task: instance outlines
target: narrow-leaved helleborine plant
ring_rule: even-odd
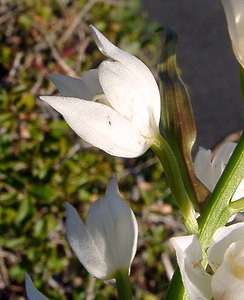
[[[104,198],[99,199],[93,203],[89,210],[85,225],[81,220],[76,210],[69,204],[66,205],[67,218],[66,225],[68,241],[80,261],[89,273],[99,279],[115,279],[118,272],[124,272],[129,273],[131,264],[136,252],[138,233],[138,226],[134,215],[132,211],[128,206],[121,198],[118,193],[117,181],[114,177],[110,182],[107,188],[106,193]]]
[[[85,72],[80,79],[54,74],[48,76],[57,87],[62,96],[41,96],[40,99],[46,102],[63,115],[64,118],[72,129],[84,140],[92,145],[97,147],[114,156],[127,157],[137,157],[143,154],[152,144],[159,131],[160,109],[160,96],[157,84],[152,74],[146,65],[137,58],[113,45],[108,39],[93,26],[90,26],[92,32],[96,43],[99,49],[108,59],[100,64],[98,69]]]
[[[171,239],[172,244],[176,251],[177,260],[180,270],[183,283],[190,300],[208,300],[212,299],[219,300],[244,300],[244,222],[228,226],[220,227],[215,233],[212,239],[212,242],[208,250],[208,267],[205,271],[201,265],[202,255],[201,246],[196,236],[191,235],[187,236],[177,237]]]
[[[230,36],[232,43],[233,50],[240,64],[244,67],[244,1],[242,0],[222,0],[222,2],[224,9],[227,21],[228,28]]]

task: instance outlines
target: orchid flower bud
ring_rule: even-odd
[[[123,271],[129,273],[131,264],[136,252],[138,232],[138,226],[134,215],[132,211],[128,206],[121,198],[118,193],[117,181],[114,177],[110,182],[107,188],[105,197],[97,200],[92,205],[88,213],[86,224],[83,223],[75,209],[69,204],[66,205],[67,217],[66,225],[68,241],[80,261],[89,273],[99,279],[111,279],[115,278],[116,272]]]
[[[227,21],[228,27],[229,32],[232,43],[233,50],[235,54],[236,57],[241,65],[244,66],[244,1],[242,0],[222,0],[222,2],[224,9]]]
[[[190,300],[197,300],[195,299],[207,300],[212,299],[219,300],[223,299],[228,300],[244,300],[244,223],[237,223],[227,227],[220,227],[215,233],[213,237],[212,242],[208,251],[208,261],[209,265],[206,271],[204,270],[201,264],[202,257],[201,246],[196,236],[185,236],[173,238],[171,240],[172,244],[176,251],[177,260],[180,270],[183,283]]]
[[[56,74],[48,75],[57,87],[62,96],[41,96],[40,99],[46,102],[63,115],[64,118],[71,128],[84,140],[92,145],[97,147],[114,156],[127,157],[137,157],[146,152],[153,142],[159,131],[160,109],[160,96],[157,84],[151,72],[143,62],[128,53],[121,50],[114,45],[94,27],[90,26],[92,32],[96,43],[99,49],[108,59],[102,62],[97,70],[91,70],[83,74],[83,80]]]
[[[28,273],[26,273],[25,276],[25,286],[27,298],[27,300],[48,300],[42,293],[37,290],[33,284],[33,283]]]
[[[218,150],[213,158],[211,150],[207,150],[201,147],[196,156],[194,163],[194,168],[196,175],[201,182],[208,188],[210,192],[214,192],[213,191],[229,160],[236,146],[236,143],[224,143]],[[244,178],[243,178],[232,198],[232,201],[234,201],[244,197]]]

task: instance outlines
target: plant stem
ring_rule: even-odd
[[[187,228],[189,234],[197,234],[198,229],[198,225],[196,220],[194,211],[193,204],[186,191],[181,174],[178,163],[174,154],[170,147],[166,141],[162,136],[158,135],[154,141],[151,147],[152,149],[158,157],[165,171],[165,172],[171,192],[181,211],[184,221],[184,223]]]
[[[118,293],[118,299],[121,300],[131,300],[132,298],[132,290],[130,280],[128,274],[128,270],[118,270],[115,275],[117,291]]]
[[[176,300],[180,299],[181,300],[185,300],[189,299],[186,293],[184,286],[182,282],[181,276],[179,268],[178,267],[175,271],[170,283],[170,285],[166,295],[165,300]]]

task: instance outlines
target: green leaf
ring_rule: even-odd
[[[4,247],[16,250],[18,247],[22,246],[26,243],[27,237],[25,236],[22,237],[9,239],[6,239],[4,242]]]
[[[29,215],[32,213],[33,209],[32,203],[29,197],[25,197],[25,198],[21,200],[21,204],[20,205],[17,213],[17,217],[15,221],[16,224],[19,224],[23,222],[27,217]]]
[[[37,238],[40,237],[44,237],[46,232],[46,221],[45,219],[41,219],[39,220],[35,223],[33,232],[33,236]]]
[[[62,120],[59,120],[52,122],[50,125],[51,132],[50,132],[53,137],[58,138],[65,134],[69,131],[69,128],[66,122]]]
[[[19,101],[18,100],[17,106],[18,110],[20,110],[31,111],[33,108],[35,104],[35,100],[33,95],[29,93],[25,92],[21,95],[21,97]]]
[[[160,85],[162,106],[162,114],[161,118],[168,142],[175,154],[181,171],[185,186],[190,197],[197,207],[197,202],[203,202],[207,197],[209,193],[205,187],[197,178],[194,171],[191,153],[193,145],[196,139],[196,128],[195,121],[188,92],[180,76],[179,70],[176,63],[176,56],[177,36],[175,32],[169,28],[165,28],[165,41],[162,54],[162,62],[159,66]]]
[[[55,196],[55,192],[52,187],[43,185],[37,185],[33,187],[29,190],[29,192],[30,194],[35,197],[39,200],[44,201],[48,203],[50,203],[54,200]]]
[[[12,267],[11,267],[9,271],[9,275],[13,278],[18,279],[16,280],[21,280],[24,278],[25,270],[23,268],[22,269],[20,265],[16,265]]]

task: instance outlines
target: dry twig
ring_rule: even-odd
[[[98,0],[89,0],[83,8],[76,16],[71,24],[68,28],[64,33],[60,40],[61,43],[65,43],[73,33],[77,27],[80,23],[82,19],[92,8],[97,1]]]

